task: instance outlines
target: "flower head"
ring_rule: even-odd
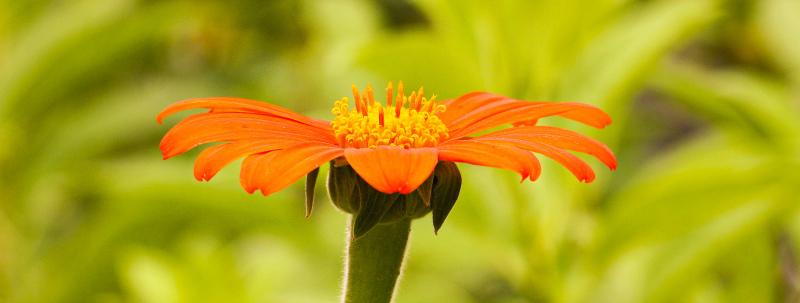
[[[373,188],[385,194],[410,194],[431,176],[438,162],[458,162],[513,170],[526,179],[535,180],[540,176],[541,166],[534,153],[545,155],[562,164],[581,181],[590,182],[596,177],[592,168],[569,151],[591,154],[613,170],[616,166],[616,159],[608,147],[598,141],[562,128],[535,125],[536,120],[549,116],[559,116],[599,128],[611,123],[609,116],[597,107],[579,103],[534,102],[517,100],[486,92],[473,92],[451,100],[439,102],[434,97],[426,97],[422,88],[406,96],[401,82],[395,92],[391,83],[386,89],[386,103],[376,101],[373,89],[369,87],[362,93],[353,85],[353,109],[347,97],[336,101],[332,110],[335,117],[331,122],[302,116],[287,109],[262,102],[237,98],[206,98],[186,100],[170,105],[157,116],[160,123],[168,115],[188,109],[207,108],[208,112],[191,116],[178,123],[163,138],[160,147],[165,159],[185,152],[201,144],[221,142],[202,151],[195,161],[195,177],[199,180],[209,180],[223,167],[236,159],[243,158],[240,180],[245,190],[250,193],[259,190],[265,195],[281,190],[325,163],[335,159],[344,159],[361,178]],[[477,136],[471,136],[503,125],[514,126]]]

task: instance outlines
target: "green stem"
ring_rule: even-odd
[[[410,230],[411,219],[402,219],[388,224],[379,224],[360,238],[352,241],[352,229],[349,236],[343,298],[343,303],[386,303],[391,302],[397,281],[400,274]]]

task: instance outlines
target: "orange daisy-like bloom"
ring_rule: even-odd
[[[534,125],[539,118],[557,115],[601,129],[611,123],[610,117],[600,109],[588,104],[521,101],[486,92],[473,92],[451,100],[437,102],[434,97],[426,98],[422,88],[406,97],[401,81],[395,95],[391,82],[386,89],[386,104],[376,102],[372,88],[368,86],[362,94],[353,86],[355,108],[351,109],[347,98],[336,101],[332,111],[335,116],[333,122],[306,117],[281,107],[262,102],[237,98],[205,98],[185,100],[168,106],[157,117],[159,123],[167,116],[187,109],[206,108],[211,111],[188,117],[173,127],[164,137],[159,146],[165,159],[178,155],[202,144],[217,142],[223,143],[206,149],[196,159],[194,173],[197,180],[209,180],[224,166],[237,159],[244,157],[241,169],[241,184],[249,194],[259,189],[265,196],[283,189],[328,161],[343,157],[359,176],[376,189],[384,193],[410,194],[431,175],[438,161],[460,162],[512,170],[531,180],[537,179],[541,172],[540,163],[533,153],[542,154],[562,164],[581,181],[590,182],[596,177],[592,168],[567,150],[591,154],[613,170],[618,163],[608,146],[586,136],[560,128]],[[474,137],[470,136],[502,125],[515,126]]]

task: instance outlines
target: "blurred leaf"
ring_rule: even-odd
[[[575,66],[567,75],[562,84],[560,97],[569,100],[577,100],[594,103],[617,117],[626,113],[621,106],[625,105],[623,98],[641,83],[642,76],[664,55],[712,20],[718,15],[717,0],[700,0],[698,1],[657,1],[644,4],[639,8],[628,12],[627,16],[614,24],[587,47]]]
[[[644,301],[673,302],[676,298],[680,298],[680,290],[690,286],[693,281],[686,277],[695,277],[707,269],[710,264],[714,262],[721,252],[730,248],[735,243],[753,235],[753,232],[765,227],[771,217],[777,209],[771,200],[774,196],[767,192],[754,197],[748,197],[751,201],[730,211],[720,214],[719,218],[671,246],[666,247],[660,260],[654,260],[653,264],[658,266],[652,277],[651,286]]]
[[[773,183],[777,178],[773,176],[774,167],[767,161],[761,158],[759,150],[728,141],[730,138],[709,135],[701,137],[641,169],[637,176],[619,192],[609,199],[611,207],[607,222],[602,223],[607,229],[603,244],[606,249],[622,250],[626,247],[622,244],[635,245],[641,241],[645,242],[664,240],[681,235],[699,226],[726,210],[736,206],[733,202],[719,203],[728,199],[712,198],[721,195],[726,197],[732,193],[749,194],[753,189]],[[699,154],[714,154],[713,159],[695,157]],[[675,225],[675,218],[681,218],[681,225]]]
[[[170,264],[166,262],[152,253],[145,250],[131,250],[121,263],[123,277],[122,282],[130,292],[137,302],[162,302],[166,303],[173,302],[181,302],[177,282]]]
[[[800,115],[800,110],[791,104],[791,95],[780,83],[749,73],[734,71],[712,73],[692,67],[670,64],[654,79],[657,87],[677,97],[676,100],[691,107],[695,112],[706,115],[722,124],[728,123],[735,130],[749,132],[754,136],[769,140],[771,144],[792,150],[800,147],[800,141],[794,139],[794,134],[800,133],[800,124],[797,119]]]
[[[131,9],[133,1],[123,0],[106,1],[84,0],[75,2],[61,9],[50,11],[24,33],[19,33],[20,40],[13,44],[13,48],[2,62],[3,66],[0,73],[0,116],[6,117],[15,110],[24,95],[29,92],[52,67],[61,63],[60,56],[68,55],[79,45],[92,45],[87,41],[97,38],[92,35],[98,30],[108,26],[121,18],[126,11]],[[78,60],[88,58],[79,56]],[[122,40],[130,42],[135,40]],[[106,65],[100,65],[105,69]]]
[[[800,36],[800,1],[790,0],[765,0],[761,1],[757,1],[755,10],[756,16],[756,25],[765,42],[765,46],[771,51],[778,68],[784,69],[793,78],[795,86],[800,85],[800,40],[796,39]]]

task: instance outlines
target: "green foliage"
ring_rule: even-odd
[[[578,183],[564,169],[545,159],[542,179],[520,184],[512,173],[460,165],[463,184],[458,203],[447,216],[446,231],[435,237],[424,220],[417,222],[397,302],[774,302],[800,299],[798,276],[800,159],[800,0],[559,0],[511,1],[445,0],[387,1],[345,0],[328,1],[86,0],[70,1],[0,0],[0,302],[332,302],[339,292],[346,215],[332,207],[317,186],[313,217],[305,220],[302,184],[266,198],[239,189],[237,164],[224,170],[208,184],[192,179],[193,152],[164,162],[157,151],[159,138],[176,119],[157,125],[154,115],[169,102],[192,97],[230,95],[270,101],[319,118],[328,118],[331,101],[348,94],[350,83],[379,85],[399,79],[446,99],[474,90],[488,90],[522,99],[573,100],[595,104],[610,112],[616,123],[599,132],[553,118],[542,122],[580,130],[609,144],[621,160],[618,172],[601,171],[593,184]]]

